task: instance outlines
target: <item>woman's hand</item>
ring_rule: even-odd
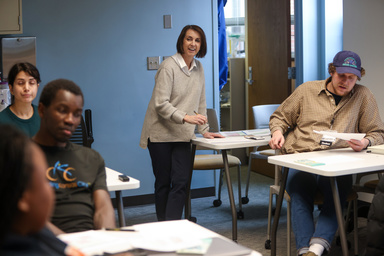
[[[210,139],[217,138],[225,138],[224,136],[218,133],[215,133],[207,132],[203,134],[203,137],[206,138]]]
[[[186,122],[192,124],[203,125],[207,123],[208,122],[207,117],[206,117],[202,115],[198,114],[196,115],[185,115],[184,120],[183,118],[184,122]]]

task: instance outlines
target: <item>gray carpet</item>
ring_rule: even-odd
[[[265,249],[265,242],[267,238],[268,209],[269,193],[269,185],[274,184],[272,179],[252,172],[251,177],[251,184],[249,194],[249,204],[243,205],[244,219],[238,221],[238,243],[260,252],[263,255],[270,255],[270,250]],[[213,207],[213,201],[215,197],[200,198],[192,200],[192,216],[197,217],[197,224],[216,232],[228,238],[232,239],[232,221],[226,185],[224,184],[222,194],[222,205],[219,207]],[[141,206],[127,207],[125,209],[126,225],[132,225],[157,221],[155,211],[154,204]],[[286,203],[284,202],[278,229],[277,240],[277,255],[287,255],[286,216]],[[359,255],[361,255],[364,248],[366,219],[364,218],[359,218]],[[231,169],[231,175],[236,203],[238,197],[236,169]],[[340,246],[337,246],[334,241],[331,251],[327,255],[333,256],[336,255],[342,255]],[[242,194],[245,191],[246,167],[242,167]],[[296,251],[293,233],[292,232],[291,247],[291,255],[296,255]],[[346,236],[353,246],[353,231]],[[349,251],[350,255],[354,255],[352,247]]]

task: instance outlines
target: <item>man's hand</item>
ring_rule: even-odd
[[[280,130],[276,130],[272,135],[272,137],[270,141],[269,142],[269,146],[273,149],[281,149],[285,141],[285,139],[283,135]]]
[[[46,224],[46,225],[56,236],[61,234],[65,234],[65,232],[60,229],[49,221]]]
[[[212,139],[215,138],[225,138],[223,135],[216,133],[207,132],[203,134],[204,138]]]
[[[364,149],[367,148],[368,144],[369,144],[369,140],[365,138],[361,139],[363,140],[358,140],[352,139],[348,141],[347,142],[352,149],[357,152],[359,152]]]
[[[203,125],[207,123],[208,122],[207,117],[203,115],[198,114],[196,115],[185,115],[184,120],[183,118],[184,122],[186,122],[192,124]]]

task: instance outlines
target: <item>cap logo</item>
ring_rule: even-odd
[[[342,66],[346,66],[350,67],[357,68],[357,64],[355,59],[353,57],[349,57],[345,59],[342,65]]]

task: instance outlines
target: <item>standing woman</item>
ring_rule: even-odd
[[[205,57],[207,50],[205,32],[198,25],[187,25],[182,30],[177,41],[177,53],[163,61],[155,77],[155,86],[146,113],[140,141],[140,146],[144,148],[148,147],[152,162],[153,171],[155,176],[155,202],[158,221],[181,219],[186,197],[186,193],[191,165],[191,139],[195,137],[194,131],[197,124],[198,131],[206,138],[223,137],[218,134],[210,133],[206,115],[205,80],[203,67],[195,57],[200,58]]]
[[[39,130],[40,124],[40,118],[38,113],[37,106],[32,104],[32,102],[35,98],[37,93],[40,81],[40,76],[39,72],[35,66],[27,62],[15,64],[9,71],[8,80],[9,88],[12,95],[12,104],[10,105],[0,113],[0,123],[5,123],[14,125],[31,137]]]

